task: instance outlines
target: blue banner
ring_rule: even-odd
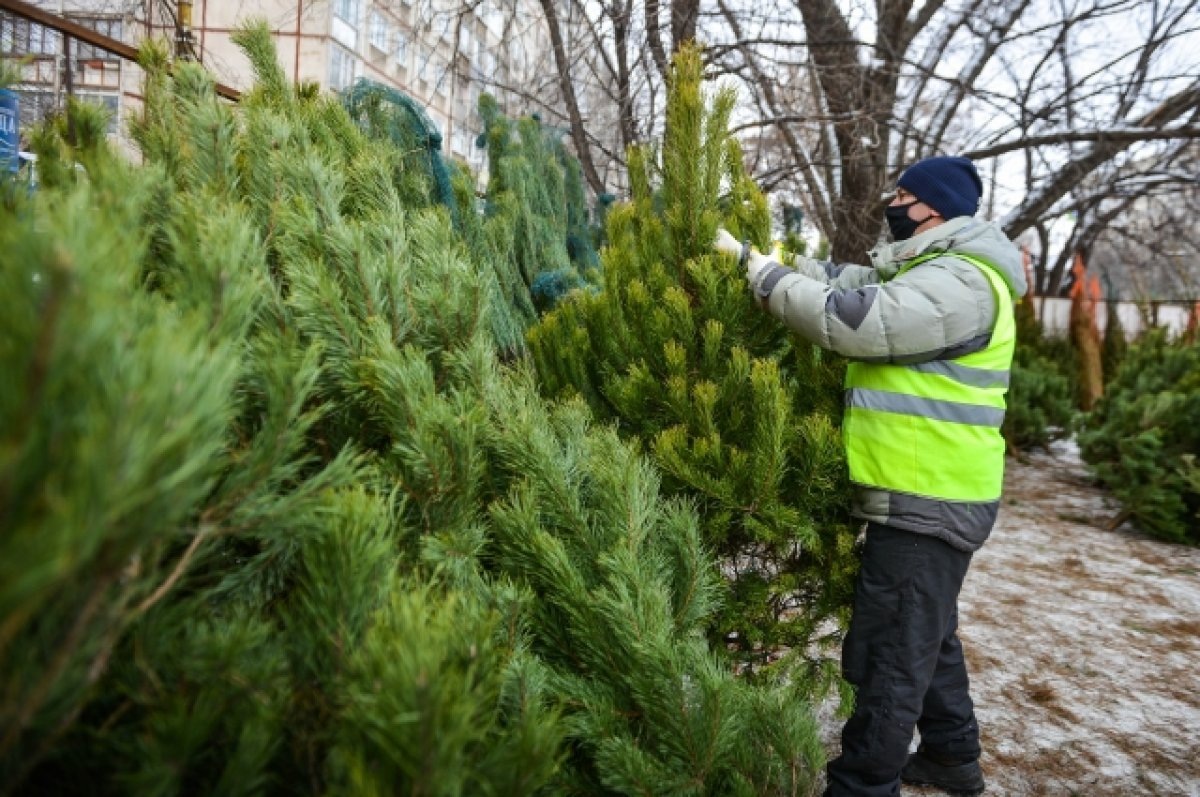
[[[18,156],[19,148],[19,98],[16,92],[0,88],[0,170],[16,172],[19,166]]]

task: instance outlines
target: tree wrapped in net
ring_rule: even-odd
[[[550,308],[571,291],[599,281],[597,256],[592,244],[580,168],[577,159],[564,149],[561,132],[545,126],[536,115],[514,120],[503,115],[496,100],[486,93],[479,100],[479,112],[484,124],[483,136],[488,152],[488,182],[484,214],[487,242],[494,256],[510,259],[533,306],[541,313]]]

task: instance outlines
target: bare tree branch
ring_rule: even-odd
[[[1054,133],[1030,136],[962,153],[965,157],[980,160],[1024,149],[1054,144],[1062,144],[1074,142],[1111,142],[1125,144],[1143,141],[1178,139],[1200,139],[1200,127],[1192,126],[1157,129],[1139,129],[1076,131],[1061,131]]]
[[[559,74],[559,83],[567,108],[572,139],[578,155],[585,178],[593,191],[597,194],[604,193],[604,184],[599,175],[592,159],[570,72],[554,0],[540,0],[551,40],[552,48]]]
[[[1127,143],[1117,140],[1105,139],[1096,141],[1084,154],[1074,159],[1058,170],[1044,186],[1030,194],[1023,203],[1011,212],[1001,224],[1010,238],[1027,229],[1084,177],[1122,151]],[[1136,126],[1148,128],[1160,128],[1200,107],[1200,80],[1165,101],[1139,119]]]

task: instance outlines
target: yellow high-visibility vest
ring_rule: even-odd
[[[994,266],[977,257],[956,253],[938,253],[915,258],[904,265],[896,276],[934,257],[957,257],[978,267],[989,280],[995,299],[996,318],[989,344],[983,349],[957,358],[904,365],[851,362],[846,375],[846,408],[843,431],[851,480],[856,484],[945,501],[988,502],[999,499],[1002,487],[1005,444],[1001,431],[1016,335],[1012,299],[1007,285]]]

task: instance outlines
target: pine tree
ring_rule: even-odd
[[[587,216],[578,161],[567,153],[558,134],[545,128],[536,115],[513,121],[502,115],[495,98],[485,94],[479,100],[479,113],[484,122],[489,161],[486,214],[494,251],[508,253],[533,303],[541,312],[550,308],[569,292],[599,278],[595,273],[596,257],[587,233]]]
[[[133,662],[129,639],[166,608],[185,573],[215,554],[220,539],[280,524],[312,523],[314,494],[354,482],[360,476],[358,463],[347,455],[316,463],[299,451],[311,418],[304,406],[316,368],[312,358],[290,359],[281,352],[272,369],[255,373],[251,361],[267,347],[251,338],[252,319],[262,311],[262,290],[267,285],[265,259],[241,208],[175,195],[162,169],[131,170],[103,146],[104,121],[82,106],[70,107],[73,147],[53,128],[39,136],[39,162],[46,165],[39,193],[4,210],[6,316],[4,371],[21,377],[4,382],[0,429],[6,443],[0,511],[4,518],[1,664],[5,684],[1,712],[0,770],[6,791],[36,773],[37,790],[71,793],[94,788],[92,776],[66,761],[106,767],[103,747],[77,746],[84,727],[128,714],[134,706],[107,676]],[[205,680],[206,688],[230,687],[220,702],[202,702],[231,733],[244,726],[246,739],[229,741],[247,756],[257,727],[243,721],[259,709],[270,714],[270,700],[242,702],[247,690],[223,678],[238,668],[255,684],[280,658],[247,651],[269,628],[247,617],[224,626],[202,605],[183,635],[211,633],[216,625],[228,642]],[[184,268],[156,268],[162,248],[184,240],[193,248]],[[201,211],[161,227],[164,201],[194,202]],[[172,166],[185,173],[187,154],[178,152]],[[86,170],[87,179],[77,178],[76,161]]]
[[[1002,432],[1010,451],[1015,453],[1031,447],[1045,447],[1053,441],[1063,438],[1072,432],[1075,414],[1070,374],[1075,373],[1070,364],[1055,354],[1054,349],[1063,347],[1047,340],[1030,300],[1023,300],[1015,306],[1017,333],[1017,344],[1011,371],[1011,380]]]
[[[1156,330],[1129,350],[1107,392],[1087,417],[1079,437],[1081,454],[1099,479],[1123,504],[1122,516],[1131,519],[1146,532],[1173,541],[1200,545],[1200,464],[1196,463],[1200,444],[1200,342],[1169,341],[1164,331]]]
[[[605,291],[577,294],[530,331],[529,343],[545,393],[552,396],[580,395],[599,415],[645,447],[664,471],[668,492],[696,502],[704,523],[704,542],[720,555],[731,596],[711,629],[737,647],[745,661],[762,662],[789,647],[795,660],[818,655],[810,645],[836,630],[823,621],[842,613],[852,564],[850,532],[846,512],[848,489],[836,420],[840,402],[840,368],[818,349],[795,338],[753,305],[738,267],[710,250],[719,223],[766,250],[769,244],[769,216],[765,199],[744,173],[740,149],[726,131],[735,96],[722,90],[707,104],[701,88],[701,55],[695,48],[679,53],[670,76],[666,136],[660,152],[636,148],[629,153],[633,200],[608,211],[608,245],[601,254]]]
[[[167,74],[162,53],[148,49],[145,114],[135,128],[147,166],[128,168],[96,141],[85,148],[57,138],[41,152],[54,178],[40,194],[0,209],[7,303],[0,367],[21,377],[0,388],[0,508],[6,534],[1,538],[2,789],[35,793],[308,793],[765,795],[812,793],[821,754],[811,714],[790,687],[740,681],[705,641],[704,626],[722,592],[691,506],[664,498],[652,465],[611,430],[593,430],[583,404],[546,405],[525,368],[501,366],[491,324],[495,273],[476,267],[443,210],[404,207],[402,155],[363,134],[336,101],[287,86],[264,23],[237,34],[260,78],[236,111],[217,100],[210,77],[191,64]],[[88,169],[85,181],[64,165],[77,160]]]
[[[1129,347],[1125,329],[1120,317],[1119,308],[1119,302],[1115,299],[1110,299],[1106,304],[1106,324],[1101,345],[1101,354],[1102,372],[1110,381],[1117,374]]]

